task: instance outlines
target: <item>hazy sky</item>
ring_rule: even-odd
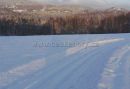
[[[130,5],[130,0],[36,0],[34,1],[39,1],[51,3],[66,3],[70,4],[68,3],[77,4],[85,4],[92,3],[101,4],[110,3],[123,4],[128,4],[129,3]]]
[[[102,6],[100,7],[105,6],[106,7],[117,6],[130,7],[130,0],[34,0],[37,1],[45,3],[58,4],[73,4],[87,6],[92,6],[90,7],[99,6],[99,7]]]

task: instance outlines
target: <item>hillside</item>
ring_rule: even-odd
[[[101,10],[91,8],[87,7],[83,7],[76,5],[59,5],[43,4],[39,4],[37,3],[33,4],[29,1],[26,1],[26,5],[25,3],[24,5],[25,1],[20,0],[18,1],[13,0],[15,1],[8,1],[9,4],[1,6],[0,7],[0,35],[46,35],[65,34],[93,34],[112,33],[126,33],[130,32],[130,14],[129,10],[122,8],[112,7],[107,9]],[[7,2],[7,0],[6,0],[2,3]]]
[[[113,33],[126,33],[130,32],[130,14],[128,10],[121,8],[112,8],[104,10],[98,10],[75,7],[57,6],[50,5],[52,6],[29,5],[25,6],[20,5],[16,5],[16,7],[12,8],[8,7],[4,8],[0,8],[1,13],[0,16],[0,35],[46,35],[65,34],[94,34]]]

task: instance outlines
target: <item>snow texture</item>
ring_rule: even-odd
[[[130,34],[113,34],[103,35],[97,34],[99,35],[72,35],[50,36],[12,36],[14,37],[8,36],[1,36],[0,39],[0,89],[130,89],[130,39]],[[67,42],[76,43],[81,43],[80,45],[68,46],[70,45],[64,46],[50,45],[45,47],[44,43],[54,43],[59,43]]]

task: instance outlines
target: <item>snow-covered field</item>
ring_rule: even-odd
[[[114,34],[102,35],[73,35],[51,36],[18,36],[20,37],[14,36],[15,37],[7,36],[9,37],[1,36],[0,39],[0,89],[130,89],[130,34]]]

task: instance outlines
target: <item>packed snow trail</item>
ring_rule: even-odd
[[[0,37],[0,47],[1,51],[0,60],[0,89],[130,89],[130,84],[129,86],[130,80],[130,41],[129,36],[130,34],[122,34],[116,35],[112,34],[110,35],[85,35],[63,36],[47,36],[21,37]],[[42,41],[47,42],[53,42],[51,41],[58,42],[65,40],[63,41],[69,41],[74,42],[76,41],[81,43],[85,41],[85,42],[89,42],[88,43],[81,46],[69,47],[34,47],[34,42],[38,42]]]
[[[129,61],[129,59],[125,60],[125,55],[126,57],[125,53],[126,54],[130,51],[130,47],[127,45],[117,50],[109,60],[107,64],[105,69],[104,70],[103,74],[102,75],[101,83],[99,83],[99,89],[113,89],[114,83],[114,81],[115,77],[119,75],[119,73],[117,71],[120,66],[121,68],[120,64],[121,65],[123,60],[123,63],[125,61]],[[127,66],[125,70],[128,70],[129,66],[130,65],[126,63],[126,67]],[[129,89],[129,87],[125,88],[122,89]],[[124,76],[128,76],[128,72],[127,74]],[[116,81],[119,82],[121,81]]]

